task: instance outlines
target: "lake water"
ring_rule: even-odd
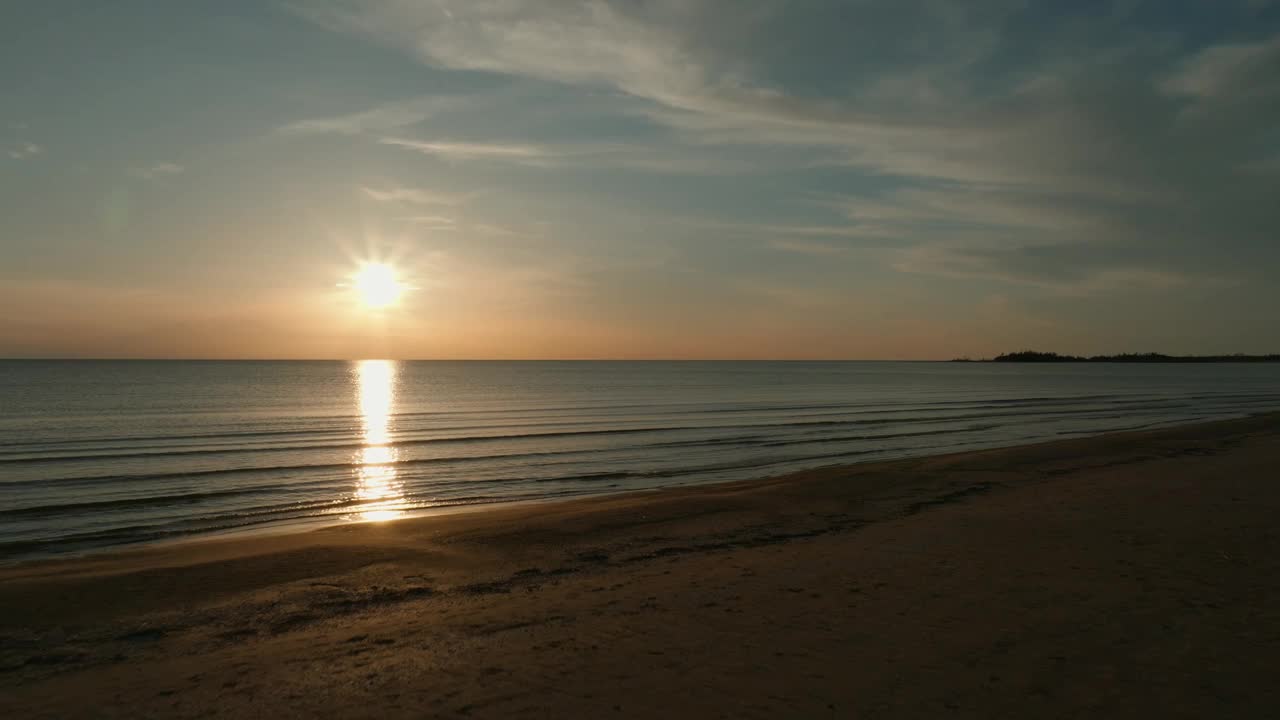
[[[770,475],[809,467],[932,454],[1236,416],[1280,409],[1280,364],[1153,365],[864,362],[436,362],[0,361],[0,560],[85,551],[130,543],[303,523],[388,520],[434,508],[562,497]]]

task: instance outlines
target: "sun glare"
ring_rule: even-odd
[[[384,360],[364,360],[355,365],[358,396],[358,406],[363,428],[363,445],[354,458],[356,473],[355,499],[359,502],[357,513],[353,519],[369,521],[382,521],[394,519],[403,515],[406,502],[403,492],[403,483],[398,477],[398,449],[392,441],[391,431],[394,417],[395,392],[397,368],[395,362]]]
[[[384,308],[395,304],[402,296],[406,287],[397,277],[395,270],[390,265],[383,263],[365,263],[353,277],[352,286],[358,294],[363,305],[370,308]]]

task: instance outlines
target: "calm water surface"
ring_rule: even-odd
[[[1280,409],[1280,364],[1127,365],[841,362],[388,362],[0,361],[0,560],[91,550],[128,543],[301,523],[385,520],[432,508],[550,498],[761,476],[816,466],[930,454],[1228,417]]]

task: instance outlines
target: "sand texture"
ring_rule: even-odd
[[[189,543],[0,568],[0,717],[105,718],[729,717],[1010,718],[1121,717],[1280,718],[1280,416],[1271,416],[914,460],[824,469],[767,480],[543,504],[291,534]]]

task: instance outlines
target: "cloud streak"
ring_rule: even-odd
[[[466,107],[467,99],[462,97],[444,96],[426,96],[386,103],[368,110],[329,117],[307,119],[293,122],[278,128],[278,132],[285,134],[303,135],[312,134],[332,134],[355,135],[390,131],[419,124],[440,113]]]
[[[424,141],[391,137],[379,139],[381,144],[406,148],[427,155],[435,156],[449,160],[463,160],[490,159],[524,161],[536,161],[547,157],[551,154],[543,148],[534,145],[520,144],[486,143],[439,141]]]
[[[395,185],[388,185],[380,187],[366,186],[359,188],[363,194],[373,200],[383,203],[404,203],[416,205],[431,205],[454,206],[460,205],[475,197],[474,193],[443,192],[414,187]]]
[[[23,142],[13,143],[5,151],[6,155],[13,159],[19,160],[29,158],[41,154],[44,150],[43,146],[30,142]]]
[[[146,180],[154,180],[159,178],[176,176],[185,172],[185,167],[176,163],[166,162],[162,162],[147,167],[134,169],[131,172],[134,176]]]

